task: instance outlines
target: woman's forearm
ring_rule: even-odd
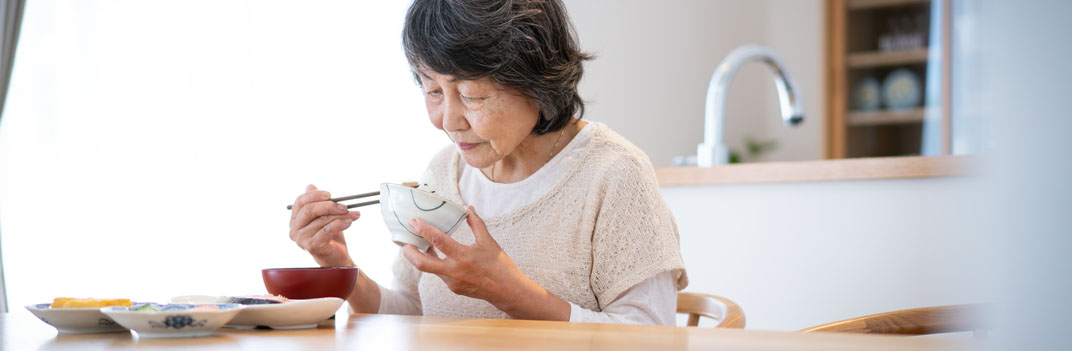
[[[492,303],[498,308],[508,314],[511,318],[518,319],[564,321],[570,321],[571,307],[568,302],[552,293],[530,279],[526,277],[524,283],[516,287],[519,291],[508,294],[509,298],[497,303]]]
[[[365,275],[363,270],[359,270],[358,276],[353,290],[347,300],[354,312],[359,313],[370,313],[368,314],[378,313],[380,305],[380,289],[377,283],[372,280]]]

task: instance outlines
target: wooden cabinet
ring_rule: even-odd
[[[950,17],[950,0],[828,0],[827,55],[828,82],[826,103],[831,113],[827,127],[826,156],[832,158],[931,155],[950,155]]]

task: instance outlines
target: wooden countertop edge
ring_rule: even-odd
[[[980,156],[924,156],[869,158],[740,164],[708,168],[688,167],[655,168],[657,178],[661,186],[675,186],[799,182],[890,179],[962,176],[978,174]]]

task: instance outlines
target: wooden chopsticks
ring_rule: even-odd
[[[374,196],[381,194],[378,190],[374,192],[370,192],[354,195],[330,199],[330,201],[339,202]],[[347,209],[365,206],[379,203],[379,200],[374,200],[370,201],[362,202],[359,203],[347,205]],[[416,182],[405,182],[401,185],[406,186],[413,188],[417,188],[419,184]],[[287,205],[287,209],[290,210],[292,209],[293,205]]]

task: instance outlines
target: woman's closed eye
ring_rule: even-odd
[[[442,91],[440,90],[433,90],[431,91],[426,91],[425,94],[430,97],[434,98],[438,98],[442,96]]]
[[[487,97],[473,97],[461,95],[462,100],[466,102],[478,102],[487,99]]]

